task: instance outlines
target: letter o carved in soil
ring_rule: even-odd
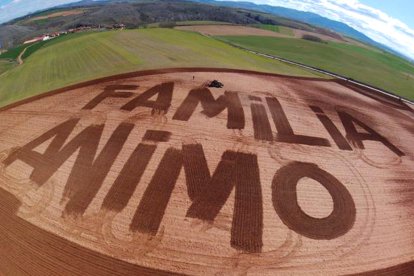
[[[319,240],[326,239],[333,239],[343,235],[351,229],[355,221],[356,213],[355,205],[351,195],[344,185],[331,174],[323,170],[316,165],[311,163],[293,162],[278,170],[275,175],[272,184],[272,197],[273,205],[277,213],[285,225],[296,232],[306,237]],[[299,180],[304,177],[308,177],[317,181],[327,189],[333,200],[333,210],[330,215],[324,218],[315,218],[310,216],[303,212],[298,203],[297,198],[297,185]]]

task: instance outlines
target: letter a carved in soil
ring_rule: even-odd
[[[168,83],[163,83],[155,86],[149,89],[136,97],[129,102],[122,106],[121,109],[131,111],[140,106],[152,108],[152,114],[157,113],[167,113],[168,110],[171,104],[173,91],[174,87],[174,82],[166,82]],[[157,99],[154,101],[149,99],[157,94]]]
[[[65,208],[65,214],[82,215],[100,188],[106,175],[122,148],[134,125],[127,123],[121,123],[115,130],[97,157],[95,158],[104,127],[104,125],[92,125],[84,129],[71,140],[67,142],[66,141],[80,119],[71,119],[63,123],[48,131],[19,149],[10,155],[4,160],[4,164],[7,166],[19,159],[34,168],[30,178],[40,186],[44,184],[63,164],[67,160],[79,150],[79,152],[64,189],[63,198],[69,200]],[[33,150],[50,139],[53,139],[43,154]]]
[[[129,92],[123,91],[118,92],[115,90],[134,90],[138,88],[138,86],[136,85],[109,85],[105,87],[103,92],[98,95],[85,105],[82,109],[92,109],[94,108],[105,99],[108,98],[126,98],[130,97],[135,94],[133,92]]]
[[[389,149],[397,155],[401,157],[406,155],[403,152],[381,135],[367,125],[361,121],[355,118],[346,112],[342,111],[339,111],[338,114],[343,124],[347,134],[346,136],[349,141],[359,149],[365,149],[364,145],[361,141],[367,140],[378,141],[382,143]],[[359,126],[364,129],[366,133],[356,131],[355,124]]]

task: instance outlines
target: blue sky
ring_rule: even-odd
[[[360,2],[367,5],[382,11],[393,17],[398,19],[407,24],[410,28],[414,29],[414,5],[413,0],[360,0]]]
[[[265,4],[290,8],[317,13],[322,16],[345,23],[367,35],[371,38],[409,56],[414,60],[414,0],[243,0],[259,4]],[[28,14],[37,10],[72,2],[77,2],[72,0],[0,0],[0,23],[8,21],[14,18]]]

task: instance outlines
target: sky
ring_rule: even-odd
[[[382,43],[404,54],[414,60],[414,0],[243,0],[259,4],[266,4],[274,6],[280,6],[304,11],[313,12],[325,17],[345,23],[378,42]],[[54,6],[77,1],[71,0],[0,0],[0,23],[8,21],[14,18],[19,17],[38,10],[48,8]]]

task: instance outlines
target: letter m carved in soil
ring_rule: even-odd
[[[262,244],[263,217],[262,196],[257,156],[253,154],[229,151],[224,152],[221,160],[212,176],[210,174],[201,144],[194,144],[192,145],[183,145],[183,162],[185,170],[188,193],[193,202],[187,213],[188,217],[196,218],[207,221],[214,221],[219,212],[228,199],[233,188],[235,187],[235,199],[231,232],[231,247],[248,252],[261,252]]]
[[[197,88],[190,91],[188,95],[176,112],[173,117],[174,120],[188,121],[191,116],[194,112],[199,102],[200,102],[203,109],[203,113],[209,117],[213,117],[217,115],[227,108],[228,114],[227,129],[243,129],[245,125],[245,118],[243,109],[238,94],[234,92],[227,91],[216,99],[215,100],[211,92],[208,88]]]

